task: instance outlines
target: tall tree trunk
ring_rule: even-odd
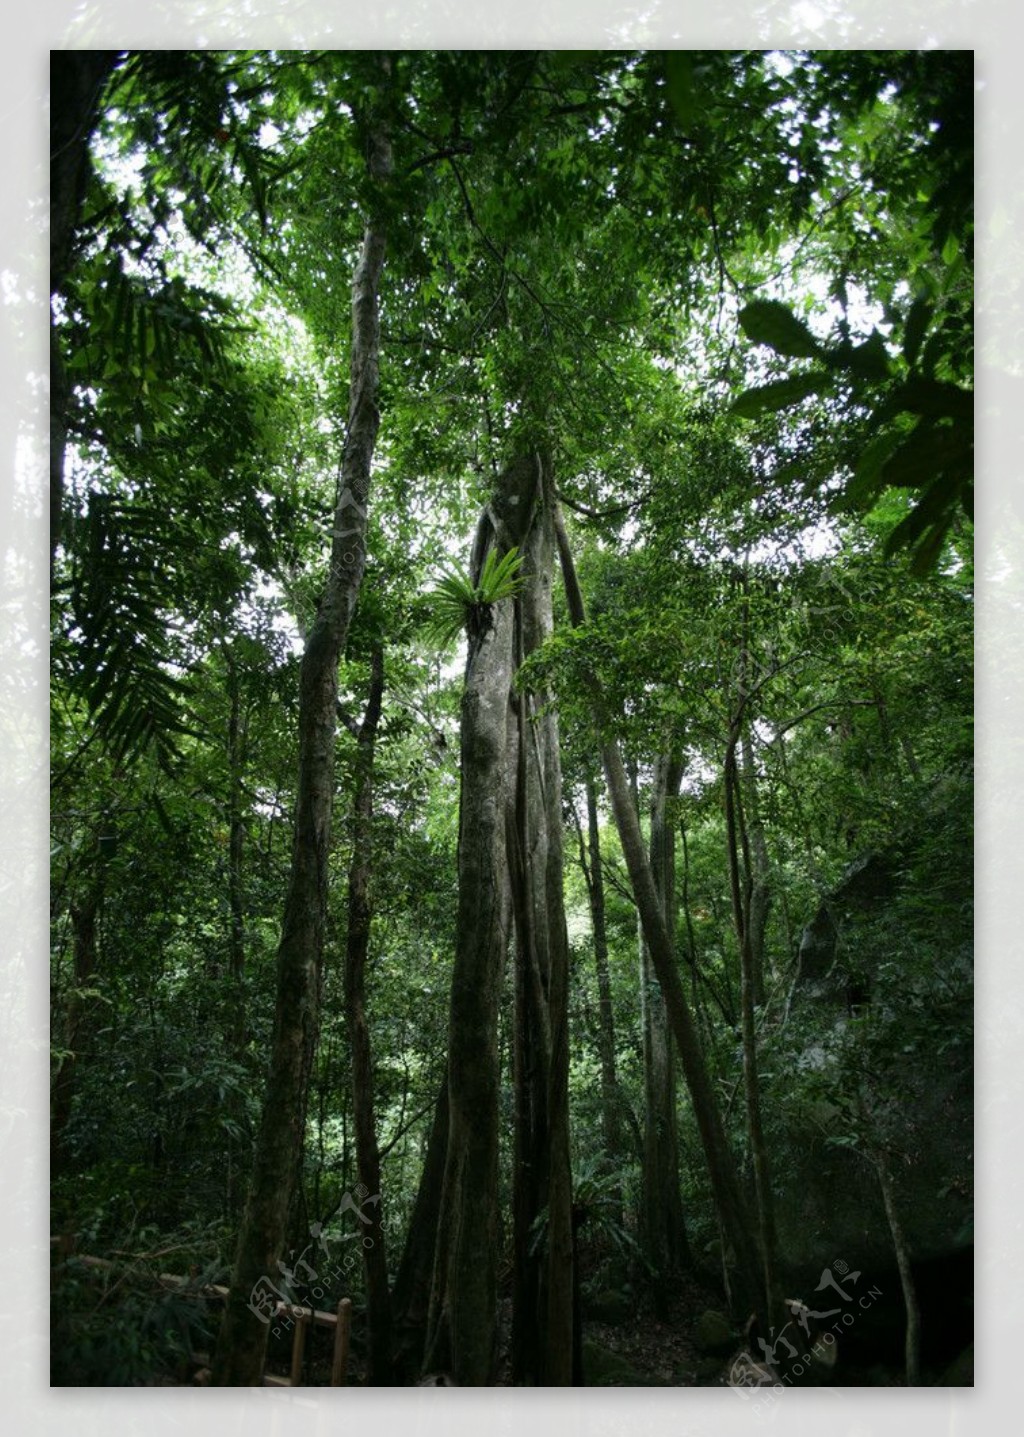
[[[745,563],[742,575],[741,635],[736,702],[730,721],[723,772],[728,867],[734,922],[740,958],[743,1078],[749,1147],[754,1176],[755,1196],[767,1311],[772,1322],[776,1312],[776,1234],[769,1157],[762,1124],[757,1042],[756,1009],[763,1001],[763,954],[768,892],[768,859],[759,814],[750,730],[749,619],[749,574]],[[749,797],[757,830],[755,850],[745,812],[745,802]],[[744,772],[739,767],[740,751],[744,758]]]
[[[750,915],[749,919],[753,999],[756,1006],[762,1006],[766,1001],[765,969],[766,933],[772,898],[769,857],[761,809],[749,722],[744,722],[739,749],[742,755],[741,781],[750,851]]]
[[[228,1301],[213,1362],[214,1385],[258,1385],[261,1381],[268,1327],[260,1293],[277,1278],[303,1143],[307,1089],[317,1030],[332,807],[338,668],[366,564],[365,543],[371,464],[378,427],[379,285],[386,243],[381,213],[368,219],[352,286],[352,338],[349,412],[327,585],[304,650],[300,673],[299,770],[291,869],[277,958],[277,992],[269,1078]],[[390,146],[380,123],[369,126],[369,168],[380,189],[391,169]],[[384,56],[381,67],[387,72],[391,61]]]
[[[753,1169],[765,1297],[770,1324],[775,1312],[775,1223],[768,1154],[762,1126],[757,1051],[755,985],[751,915],[751,857],[743,816],[741,789],[736,757],[742,718],[737,716],[731,727],[724,768],[724,780],[728,861],[735,925],[740,953],[743,1074],[749,1144]],[[745,860],[746,884],[741,879],[741,851]]]
[[[91,171],[89,144],[97,122],[102,91],[115,66],[118,52],[113,50],[53,50],[50,63],[50,296],[61,296],[74,260],[77,232]],[[50,575],[60,537],[69,391],[51,311],[50,332]]]
[[[642,834],[617,742],[608,736],[602,739],[601,750],[607,784],[623,852],[656,973],[666,1001],[707,1163],[716,1207],[735,1260],[739,1304],[752,1304],[761,1319],[768,1321],[759,1252],[750,1230],[746,1206],[699,1039],[677,969],[674,951],[644,845]],[[556,514],[556,528],[571,619],[576,626],[585,623],[585,612],[569,544],[560,516]],[[607,735],[608,727],[599,686],[592,680],[589,689],[599,732]]]
[[[537,1385],[542,1363],[542,1343],[540,1301],[541,1265],[532,1224],[541,1210],[549,1173],[546,1090],[548,1081],[548,1047],[542,1032],[544,1013],[530,907],[519,815],[510,823],[508,841],[516,936],[512,1062],[514,1097],[513,1187],[512,1196],[513,1240],[513,1280],[511,1338],[511,1366],[513,1386]],[[523,794],[523,756],[520,743],[520,725],[514,727],[511,757],[513,792]]]
[[[588,777],[585,786],[587,817],[586,839],[580,831],[580,855],[589,901],[598,994],[598,1046],[601,1075],[602,1134],[606,1156],[612,1163],[620,1157],[622,1127],[616,1068],[616,1046],[614,1012],[611,988],[603,871],[602,866],[596,785],[593,778]],[[616,1199],[621,1218],[621,1194]]]
[[[489,1386],[494,1374],[498,1201],[499,1092],[498,1013],[508,931],[506,836],[507,755],[510,689],[513,669],[513,608],[511,598],[489,607],[482,629],[471,637],[461,719],[461,783],[458,858],[459,887],[456,943],[449,1016],[449,1127],[428,1328],[427,1367],[452,1373],[458,1386]]]
[[[870,1151],[870,1160],[875,1168],[879,1183],[898,1267],[906,1314],[905,1345],[905,1380],[908,1387],[920,1385],[920,1312],[911,1264],[910,1252],[898,1211],[893,1183],[886,1152],[880,1147]]]
[[[689,893],[689,850],[685,825],[680,823],[679,831],[682,844],[682,875],[683,879],[681,903],[687,934],[686,957],[691,970],[691,989],[693,996],[693,1007],[700,1028],[707,1038],[713,1031],[709,1015],[706,994],[710,994],[727,1026],[731,1028],[736,1027],[736,1019],[731,1003],[724,998],[708,974],[701,971],[692,917]]]
[[[224,648],[228,679],[229,712],[228,735],[228,811],[229,833],[228,875],[229,925],[229,974],[239,990],[244,973],[245,953],[243,875],[244,827],[242,813],[242,785],[246,740],[246,725],[241,709],[241,695],[237,667],[229,647]],[[243,1038],[244,1016],[236,1012],[235,1016],[239,1039]],[[241,996],[236,990],[236,1001],[241,1008]]]
[[[523,550],[522,590],[514,602],[493,605],[471,640],[463,707],[458,929],[449,1039],[450,1128],[428,1343],[428,1366],[450,1370],[459,1385],[483,1385],[492,1380],[494,1356],[498,1061],[497,1011],[510,890],[516,935],[516,1011],[513,1043],[516,1121],[513,1237],[517,1255],[512,1350],[517,1380],[563,1386],[573,1380],[573,1235],[568,1130],[568,946],[562,897],[561,783],[557,727],[552,714],[539,714],[535,697],[525,693],[509,703],[515,664],[550,633],[553,488],[548,464],[537,455],[514,461],[503,470],[477,532],[471,568],[476,579],[491,544],[500,555],[516,545]],[[543,1250],[537,1248],[537,1219],[546,1208]]]
[[[229,839],[228,848],[228,954],[230,1006],[225,1025],[229,1043],[236,1054],[243,1054],[246,1045],[248,1016],[245,1001],[245,934],[244,863],[245,827],[243,812],[243,782],[247,744],[247,715],[243,712],[241,683],[235,656],[229,641],[222,641],[222,648],[226,669],[229,707],[227,746],[228,784],[227,807]]]
[[[654,1295],[657,1314],[662,1320],[666,1319],[673,1275],[689,1258],[680,1188],[676,1110],[675,1070],[665,1000],[655,973],[641,923],[640,944],[641,1002],[645,1088],[645,1137],[642,1182],[641,1223],[642,1248],[654,1271]],[[655,762],[651,801],[650,840],[650,866],[670,936],[675,931],[675,867],[674,826],[667,821],[667,802],[677,794],[682,775],[682,762],[675,756],[663,755]]]
[[[515,900],[517,976],[517,1117],[514,1201],[517,1288],[513,1310],[513,1379],[520,1385],[568,1386],[574,1379],[573,1233],[568,1111],[568,950],[563,891],[562,790],[557,717],[544,694],[521,693],[516,700],[516,798],[510,814],[510,856]],[[532,525],[523,537],[522,589],[517,598],[519,663],[543,643],[552,630],[553,520],[554,493],[550,463],[537,455]],[[538,1249],[536,1224],[543,1212],[547,1217],[543,1246]]]
[[[372,1059],[365,996],[365,973],[372,917],[370,886],[373,857],[373,772],[377,731],[381,713],[384,679],[383,652],[378,646],[373,652],[370,690],[366,711],[358,733],[353,803],[352,858],[349,873],[348,920],[345,974],[346,1013],[352,1061],[352,1081],[357,1171],[360,1182],[369,1195],[381,1195],[380,1159],[375,1126]],[[393,1384],[392,1325],[383,1216],[383,1197],[374,1205],[371,1223],[364,1231],[363,1256],[367,1300],[368,1378],[371,1386]]]

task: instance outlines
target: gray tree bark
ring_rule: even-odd
[[[506,829],[508,737],[513,656],[513,602],[509,598],[489,607],[482,630],[471,638],[461,716],[461,786],[458,861],[459,887],[456,946],[449,1013],[448,1134],[428,1327],[426,1368],[450,1372],[459,1386],[489,1386],[494,1374],[497,1279],[499,1098],[498,1012],[508,932]]]
[[[775,1234],[774,1207],[768,1154],[762,1124],[757,1051],[756,1013],[756,982],[752,930],[752,865],[743,812],[740,779],[736,760],[741,718],[735,718],[731,727],[724,768],[724,781],[728,861],[735,925],[740,955],[743,1074],[748,1136],[754,1179],[760,1250],[766,1307],[769,1314],[775,1314]],[[746,884],[741,875],[741,855],[745,860]]]
[[[898,1210],[887,1154],[880,1146],[869,1151],[870,1160],[876,1170],[897,1262],[906,1313],[905,1346],[905,1380],[908,1387],[920,1385],[920,1310],[912,1271],[910,1252]]]
[[[548,463],[538,455],[517,459],[503,470],[478,530],[471,567],[476,578],[492,544],[500,555],[517,546],[523,554],[522,587],[516,598],[493,605],[471,640],[463,707],[458,930],[449,1037],[449,1132],[429,1327],[427,1367],[450,1371],[458,1385],[485,1385],[493,1379],[496,1284],[498,1109],[497,1011],[511,902],[516,938],[516,1009],[513,1042],[516,1117],[513,1237],[517,1256],[513,1312],[513,1365],[517,1382],[567,1386],[574,1377],[573,1238],[568,1128],[568,947],[562,895],[561,779],[557,724],[553,714],[540,712],[540,695],[510,693],[517,664],[550,633],[553,554],[553,488]],[[543,1248],[536,1248],[536,1221],[546,1211]]]
[[[756,1009],[764,1000],[764,941],[769,892],[767,852],[759,814],[750,730],[749,615],[746,569],[743,574],[742,632],[736,701],[730,720],[723,773],[728,864],[734,921],[740,960],[740,995],[744,1089],[749,1147],[754,1175],[755,1197],[766,1307],[773,1322],[776,1311],[776,1233],[769,1156],[763,1128],[757,1044]],[[752,802],[756,829],[755,848],[744,808],[746,800]],[[744,771],[738,763],[741,751],[744,758]]]

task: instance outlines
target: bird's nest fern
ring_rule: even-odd
[[[462,566],[454,564],[443,570],[441,579],[427,597],[430,613],[424,630],[428,638],[441,646],[446,646],[465,629],[472,637],[481,634],[490,626],[490,612],[493,605],[516,594],[523,584],[519,572],[524,558],[514,546],[499,558],[497,550],[492,548],[485,559],[477,584]]]

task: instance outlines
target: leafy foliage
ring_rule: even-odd
[[[973,520],[973,394],[956,383],[934,378],[935,350],[917,365],[932,306],[917,300],[907,316],[900,375],[877,328],[858,346],[846,340],[832,347],[823,346],[790,310],[775,301],[758,301],[741,310],[738,320],[749,338],[786,357],[815,357],[822,366],[745,392],[733,402],[732,412],[743,419],[787,408],[813,395],[829,394],[845,381],[855,405],[873,404],[871,427],[876,436],[864,446],[844,493],[843,504],[850,509],[870,509],[889,487],[919,490],[917,502],[886,538],[885,553],[910,548],[912,573],[921,574],[933,568],[959,511]]]

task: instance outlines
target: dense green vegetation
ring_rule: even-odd
[[[397,1386],[442,1371],[461,1384],[936,1382],[971,1342],[973,76],[970,52],[89,52],[55,52],[52,73],[52,1083],[53,1383],[115,1385],[194,1379],[248,1386],[288,1360],[251,1297],[264,1277],[289,1301],[353,1306],[351,1381]],[[641,1374],[599,1344],[656,1319],[693,1346]],[[830,1309],[879,1289],[838,1344],[798,1325],[791,1299]],[[362,1258],[309,1276],[323,1233]],[[305,1382],[326,1382],[330,1356],[311,1339]]]

